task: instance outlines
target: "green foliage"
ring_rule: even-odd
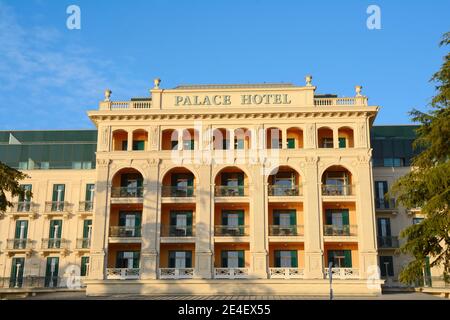
[[[6,194],[9,193],[11,197],[24,196],[26,191],[20,186],[19,181],[29,177],[27,175],[19,171],[9,167],[1,162],[0,163],[0,213],[5,212],[7,208],[12,206],[12,204],[7,198]],[[27,195],[31,196],[31,193],[27,194]]]
[[[450,53],[444,57],[444,62],[440,70],[433,75],[431,81],[436,83],[436,94],[431,103],[431,109],[427,114],[414,109],[410,112],[413,121],[421,123],[421,125],[417,130],[417,136],[413,146],[422,150],[412,161],[413,170],[408,174],[398,179],[389,192],[397,197],[397,201],[408,208],[419,208],[426,218],[419,224],[411,226],[401,232],[400,236],[406,239],[406,243],[400,248],[401,252],[412,255],[413,259],[402,271],[400,275],[400,280],[405,283],[414,283],[423,280],[423,271],[426,264],[426,257],[429,256],[431,261],[430,266],[439,266],[444,268],[444,280],[449,281],[450,272],[450,173]],[[444,46],[450,44],[450,33],[446,33],[440,44]]]

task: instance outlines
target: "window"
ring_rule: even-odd
[[[119,228],[119,232],[118,236],[121,237],[140,237],[141,235],[140,231],[141,223],[141,213],[139,212],[126,212],[120,211],[119,214],[119,227],[123,228]]]
[[[184,140],[183,143],[183,150],[194,150],[194,145],[195,143],[193,139],[191,140]]]
[[[297,268],[298,266],[298,262],[297,251],[295,250],[275,250],[274,254],[275,256],[275,267],[284,268]]]
[[[26,220],[17,220],[16,223],[15,228],[14,243],[13,245],[14,249],[24,249],[26,246],[26,242],[28,227],[28,221]]]
[[[339,148],[346,148],[347,142],[347,141],[345,137],[340,137],[338,138],[339,142]]]
[[[295,138],[288,138],[287,141],[287,148],[290,149],[295,149]]]
[[[234,145],[235,149],[244,149],[244,139],[239,139],[235,138],[235,141]]]
[[[169,251],[169,268],[191,268],[192,266],[192,251]]]
[[[122,151],[126,151],[128,148],[128,142],[127,140],[123,140],[122,143],[121,149]]]
[[[170,211],[170,229],[169,236],[192,236],[193,211]]]
[[[91,238],[92,230],[92,221],[91,219],[87,219],[83,221],[83,239],[89,239]],[[86,247],[88,247],[87,245]],[[85,248],[84,246],[83,248]]]
[[[384,277],[388,276],[393,277],[394,275],[393,261],[393,257],[391,256],[381,256],[379,257],[380,265],[380,272],[382,277]]]
[[[349,220],[349,209],[326,209],[325,226],[325,235],[339,236],[340,235],[347,236],[351,235],[350,231]]]
[[[388,218],[377,218],[377,226],[378,236],[383,237],[390,237],[391,235],[390,219]]]
[[[296,211],[295,209],[293,210],[274,210],[273,215],[273,219],[274,225],[283,226],[289,226],[296,225]]]
[[[83,256],[85,257],[81,257],[81,265],[80,276],[82,276],[83,277],[88,275],[89,267],[89,257],[87,256]]]
[[[145,150],[145,141],[143,140],[134,140],[133,143],[132,149],[135,151],[141,151]]]
[[[64,209],[65,188],[65,184],[54,184],[53,187],[52,204],[51,211],[63,211]]]
[[[278,172],[273,178],[272,183],[273,181],[273,185],[271,191],[271,195],[276,196],[294,195],[298,195],[295,186],[295,174],[292,172]]]
[[[59,258],[57,257],[49,257],[48,256],[46,265],[45,282],[45,287],[57,287],[58,283],[59,262]]]
[[[226,186],[226,188],[222,188],[222,195],[236,195],[243,196],[244,194],[244,187],[243,189],[244,181],[244,177],[243,173],[222,173],[221,179],[223,187],[224,186]]]
[[[322,141],[322,148],[333,148],[333,138],[323,138]]]
[[[49,162],[40,162],[40,169],[45,170],[49,169],[50,167]]]
[[[21,170],[27,170],[28,168],[28,161],[23,161],[25,162],[19,162],[19,164],[18,169]]]
[[[140,256],[140,252],[138,251],[119,251],[117,252],[116,263],[116,268],[139,268]]]
[[[18,206],[17,210],[20,212],[28,212],[30,209],[31,195],[32,189],[32,185],[30,184],[23,184],[25,185],[20,185],[21,187],[25,192],[25,194],[23,195],[19,195],[18,200]]]
[[[193,174],[187,173],[181,173],[177,174],[172,174],[171,179],[171,186],[175,188],[171,188],[171,196],[180,197],[185,196],[189,196],[187,197],[193,196],[193,188],[194,178]]]
[[[388,190],[388,186],[387,181],[375,181],[375,194],[376,200],[375,198],[376,204],[376,208],[381,209],[385,209],[389,208],[389,201],[386,199],[385,194],[386,194]]]
[[[328,263],[327,267],[331,262],[333,268],[352,268],[352,261],[351,250],[328,250]]]
[[[384,158],[383,161],[384,161],[383,165],[386,167],[403,167],[405,163],[404,158]]]
[[[11,271],[10,276],[10,288],[21,288],[23,284],[23,274],[24,270],[25,258],[17,258],[17,257],[12,259]]]
[[[233,250],[229,251],[222,251],[222,267],[225,268],[242,268],[245,266],[244,251],[242,250]]]
[[[178,140],[172,140],[171,143],[171,149],[173,150],[177,150],[178,148]]]

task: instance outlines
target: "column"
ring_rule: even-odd
[[[213,190],[214,186],[211,183],[211,165],[204,162],[198,169],[198,179],[196,182],[195,196],[196,194],[195,227],[196,240],[195,247],[195,270],[194,274],[195,278],[212,279],[212,257],[213,253],[212,249],[213,229],[212,221],[213,209]]]
[[[333,128],[333,148],[339,148],[339,141],[338,128]]]
[[[263,174],[262,164],[255,164],[249,166],[252,183],[249,188],[250,210],[250,251],[251,255],[250,268],[250,277],[267,279],[267,247],[266,243],[268,238],[266,232],[267,228],[267,213],[265,209],[265,204],[267,201],[267,192],[264,181],[265,177]]]
[[[128,133],[127,142],[127,151],[132,151],[133,143],[133,134],[132,129],[128,129],[130,130],[126,133]]]
[[[177,129],[178,135],[178,146],[177,150],[183,150],[183,129]]]
[[[369,156],[359,156],[356,175],[359,178],[354,182],[357,201],[356,205],[357,217],[357,232],[358,236],[359,268],[360,278],[366,279],[378,264],[377,258],[376,235],[375,214],[373,188],[373,181],[372,170]]]
[[[287,130],[288,129],[284,128],[282,130],[282,138],[281,136],[282,144],[281,149],[287,149]]]
[[[305,164],[305,175],[303,183],[304,200],[304,227],[305,262],[304,277],[307,279],[323,279],[323,263],[322,226],[321,219],[322,215],[321,211],[320,178],[318,172],[318,161],[317,157],[307,157]]]
[[[230,150],[234,150],[235,148],[234,142],[235,138],[235,134],[234,129],[228,129],[227,131],[229,134],[229,148]]]
[[[110,160],[104,159],[97,159],[97,164],[96,169],[97,175],[95,197],[95,204],[94,208],[91,241],[90,261],[88,279],[101,280],[105,278],[105,267],[107,247],[107,243],[108,231],[104,232],[108,227],[108,220],[110,204],[110,188],[108,179],[109,173],[109,164]]]
[[[156,279],[158,274],[157,270],[158,266],[158,239],[160,227],[158,216],[159,208],[160,210],[159,191],[159,159],[149,159],[144,184],[144,192],[141,235],[142,236],[141,253],[141,279]]]

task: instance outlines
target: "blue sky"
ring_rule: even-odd
[[[354,85],[360,84],[370,103],[382,107],[375,124],[406,124],[411,122],[407,113],[413,107],[425,110],[435,90],[429,80],[432,74],[439,69],[446,49],[437,47],[442,34],[450,30],[450,1],[439,0],[431,1],[258,1],[254,0],[200,1],[108,1],[0,0],[0,129],[77,129],[94,127],[86,115],[87,110],[96,109],[106,87],[113,90],[112,100],[127,100],[132,97],[146,97],[155,77],[162,78],[162,88],[170,88],[179,84],[220,83],[291,82],[302,85],[306,74],[311,74],[318,93],[333,93],[343,96],[354,96]],[[367,7],[376,3],[381,9],[381,30],[370,30],[366,27]],[[66,28],[67,8],[72,3],[81,8],[81,30],[70,30]]]

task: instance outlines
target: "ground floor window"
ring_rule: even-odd
[[[379,257],[380,265],[380,272],[382,277],[384,277],[388,276],[393,277],[394,275],[393,261],[393,257],[391,256],[381,256]]]
[[[169,251],[169,268],[191,268],[192,266],[192,251]]]
[[[352,261],[351,250],[328,250],[328,261],[327,268],[331,262],[332,263],[332,267],[337,268],[352,268]]]
[[[275,262],[275,267],[288,268],[297,268],[298,266],[298,259],[297,250],[275,250],[274,254]]]
[[[244,250],[225,250],[227,251],[222,251],[222,257],[221,266],[224,268],[243,268],[245,265],[245,258]]]
[[[13,258],[12,261],[10,279],[10,288],[21,288],[23,284],[23,274],[24,270],[25,258],[20,257],[18,258]]]

